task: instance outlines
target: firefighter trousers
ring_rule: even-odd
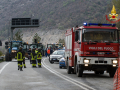
[[[23,59],[23,64],[25,69],[26,68],[25,61],[25,59]]]
[[[32,67],[36,67],[36,60],[31,60],[32,62]]]
[[[38,63],[38,67],[41,67],[41,59],[37,59]]]
[[[23,61],[18,61],[18,71],[20,69],[22,72],[22,65]]]
[[[30,64],[32,64],[31,58],[30,54],[29,56]]]

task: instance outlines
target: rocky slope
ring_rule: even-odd
[[[41,37],[41,39],[40,43],[42,43],[46,46],[48,42],[48,44],[53,43],[55,43],[59,41],[59,39],[65,39],[65,30],[52,29],[50,30],[40,30],[39,28],[36,30],[23,31],[21,34],[23,34],[23,40],[24,42],[28,42],[28,44],[31,44],[32,42],[33,37],[36,33],[40,36],[38,37]],[[7,52],[5,50],[5,41],[9,40],[7,39],[3,41],[2,42],[2,46],[0,47],[0,51],[4,52],[3,53]]]
[[[10,22],[12,18],[37,18],[41,20],[41,29],[43,30],[56,29],[61,29],[61,30],[72,27],[77,25],[81,25],[84,22],[100,22],[102,17],[104,16],[106,12],[107,6],[112,0],[0,0],[0,29],[1,27],[0,34],[0,39],[2,40],[7,38],[7,30],[9,27]]]
[[[59,41],[59,39],[64,39],[65,37],[65,30],[52,29],[50,30],[41,30],[37,31],[25,32],[23,34],[23,41],[30,43],[32,43],[33,36],[37,33],[39,36],[40,38],[41,36],[41,41],[39,41],[45,45],[48,43],[55,43]]]

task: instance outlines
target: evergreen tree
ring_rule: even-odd
[[[59,39],[59,43],[65,43],[65,40],[63,39]]]
[[[35,38],[37,43],[40,42],[41,38],[39,37],[37,33],[36,33],[33,38],[32,41],[32,43],[35,43]]]
[[[22,35],[20,30],[19,29],[13,38],[13,40],[16,40],[23,41],[22,39],[23,37],[23,33]]]

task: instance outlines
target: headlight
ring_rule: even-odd
[[[113,65],[113,67],[116,67],[116,65]]]
[[[58,57],[58,59],[61,59],[63,57]]]
[[[16,50],[12,50],[12,52],[18,52]]]
[[[52,56],[49,57],[52,58]]]
[[[113,64],[117,64],[117,60],[113,60]]]
[[[84,62],[85,63],[89,63],[89,60],[85,59]]]

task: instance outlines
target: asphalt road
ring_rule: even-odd
[[[32,68],[32,66],[29,62],[29,60],[26,60],[26,64],[27,68],[23,68],[23,71],[21,71],[17,70],[17,63],[14,59],[12,62],[4,62],[0,63],[0,90],[113,90],[113,78],[111,78],[110,79],[109,74],[105,73],[104,75],[95,75],[94,72],[88,71],[90,72],[86,71],[84,72],[83,77],[78,77],[74,74],[67,74],[67,73],[66,69],[59,69],[59,65],[58,63],[50,64],[48,60],[48,58],[43,57],[42,62],[42,68]]]

